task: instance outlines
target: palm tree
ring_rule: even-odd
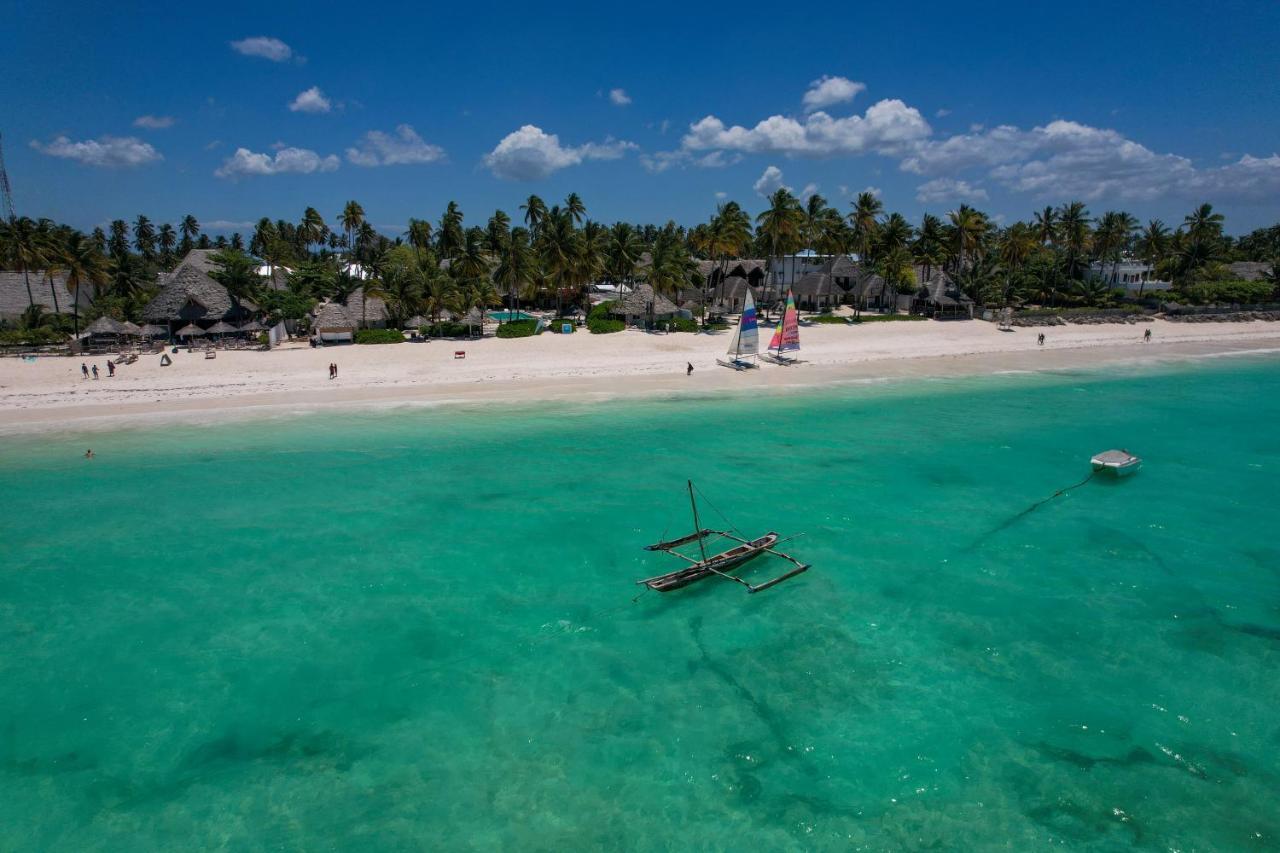
[[[354,251],[355,232],[364,222],[365,214],[361,205],[356,200],[348,200],[339,216],[340,222],[347,235],[348,258],[351,258]]]
[[[179,228],[182,238],[180,246],[180,253],[185,256],[194,246],[194,242],[200,234],[200,226],[194,215],[188,214],[181,220]]]
[[[656,294],[674,295],[682,288],[690,285],[696,275],[697,265],[688,254],[684,244],[672,229],[661,231],[653,246],[651,255],[652,261],[647,273],[649,283]],[[652,303],[650,303],[650,325],[653,321],[652,310]]]
[[[585,216],[585,206],[582,200],[578,194],[575,192],[569,194],[565,202],[565,210],[572,218],[575,224],[581,224]]]
[[[298,235],[305,245],[301,248],[309,251],[309,246],[320,242],[322,250],[328,229],[326,224],[319,212],[314,207],[307,207],[298,228]]]
[[[5,266],[15,267],[23,272],[24,280],[29,300],[29,306],[36,305],[29,278],[29,271],[39,260],[39,246],[35,223],[28,217],[11,217],[7,224],[0,247],[3,251],[3,261]]]
[[[605,271],[610,280],[616,284],[628,283],[634,278],[637,265],[644,250],[644,246],[636,229],[628,223],[618,222],[610,229],[605,261]]]
[[[1079,278],[1080,263],[1090,244],[1089,212],[1083,202],[1073,201],[1060,208],[1058,212],[1058,237],[1065,250],[1066,269],[1068,277],[1074,279]]]
[[[176,234],[172,225],[165,223],[160,227],[157,240],[161,256],[161,262],[164,267],[168,268],[172,266],[174,261],[174,252],[177,242]]]
[[[538,241],[539,253],[544,267],[556,292],[556,315],[562,316],[562,298],[565,292],[571,288],[575,279],[575,269],[578,261],[580,233],[575,229],[572,217],[568,212],[553,208],[540,225]]]
[[[1008,305],[1014,288],[1014,278],[1021,272],[1028,260],[1040,245],[1039,239],[1041,231],[1039,225],[1032,226],[1022,222],[1017,222],[1005,231],[1000,245],[999,256],[1006,274],[1004,291],[1002,296],[1003,307]]]
[[[502,248],[494,275],[495,282],[502,287],[510,299],[512,311],[519,311],[519,296],[535,279],[535,259],[529,243],[529,232],[523,228],[517,227],[512,229]]]
[[[1214,213],[1212,205],[1208,203],[1203,203],[1184,219],[1184,225],[1189,233],[1195,240],[1220,239],[1223,230],[1224,218],[1222,214]]]
[[[58,262],[65,275],[67,288],[73,299],[73,321],[74,335],[79,336],[78,316],[79,292],[82,287],[89,284],[96,291],[107,282],[107,273],[103,258],[93,243],[78,232],[72,232],[62,244],[58,256]]]
[[[962,203],[957,210],[949,212],[948,216],[954,233],[957,263],[957,271],[963,271],[967,259],[971,261],[987,232],[989,224],[984,213]]]
[[[1168,251],[1169,235],[1168,229],[1161,220],[1155,219],[1150,221],[1138,238],[1137,246],[1139,255],[1155,274],[1164,260]],[[1142,296],[1146,281],[1145,278],[1141,284],[1138,296]]]
[[[510,217],[503,211],[499,209],[490,218],[486,226],[485,243],[486,250],[496,257],[500,255],[505,245],[506,241],[510,239]]]
[[[547,215],[547,209],[545,204],[539,196],[531,194],[526,201],[520,208],[524,213],[524,221],[533,240],[537,239],[541,226]]]
[[[432,235],[432,226],[429,220],[425,220],[410,218],[408,230],[405,235],[410,246],[414,248],[420,260],[423,252],[430,248]]]
[[[1053,207],[1047,206],[1041,211],[1034,214],[1033,232],[1035,237],[1042,246],[1046,246],[1056,243],[1058,236],[1058,217]]]
[[[856,198],[848,218],[853,230],[853,241],[861,260],[868,261],[878,225],[878,217],[883,213],[883,204],[877,196],[870,192],[862,192]]]
[[[463,214],[455,201],[449,201],[442,217],[437,235],[439,252],[442,258],[451,260],[464,245],[465,239],[463,224]]]
[[[773,265],[775,260],[798,250],[802,235],[803,215],[799,202],[788,188],[783,187],[775,191],[770,197],[769,207],[757,216],[757,233],[769,250],[769,278],[772,283],[775,276]]]
[[[136,219],[133,227],[134,243],[139,253],[145,261],[149,262],[153,259],[155,250],[155,229],[146,215],[139,215]]]

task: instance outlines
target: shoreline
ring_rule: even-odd
[[[548,334],[537,338],[314,349],[291,345],[272,352],[224,351],[207,361],[199,352],[174,356],[176,370],[161,369],[158,354],[119,368],[116,379],[79,380],[79,357],[48,357],[30,365],[11,358],[0,361],[0,434],[115,429],[135,424],[191,423],[284,416],[345,409],[556,402],[600,403],[615,399],[731,393],[783,393],[833,385],[1139,365],[1280,352],[1280,327],[1262,321],[1211,327],[1157,321],[1155,343],[1141,343],[1141,326],[1055,327],[1045,347],[1035,345],[1036,328],[1006,334],[987,322],[965,323],[885,323],[856,327],[805,327],[801,364],[789,367],[765,364],[758,370],[735,372],[713,364],[729,336],[627,332],[606,336]],[[331,383],[318,377],[331,360],[340,364],[340,380]],[[452,360],[453,349],[466,349],[468,359]],[[693,376],[685,376],[685,360],[696,365]]]

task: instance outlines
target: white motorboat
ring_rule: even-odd
[[[1142,464],[1141,458],[1125,450],[1119,449],[1113,449],[1093,455],[1091,462],[1094,472],[1107,471],[1119,477],[1127,476],[1139,470]]]

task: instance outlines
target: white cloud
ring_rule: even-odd
[[[257,36],[231,42],[230,45],[233,50],[244,55],[264,58],[276,62],[284,62],[291,58],[293,54],[292,49],[282,41],[273,37]]]
[[[297,94],[295,99],[288,105],[289,111],[319,114],[331,112],[332,104],[317,85]]]
[[[234,221],[218,219],[212,220],[208,220],[200,219],[201,229],[218,231],[223,230],[247,229],[255,227],[256,223],[251,221]]]
[[[271,175],[289,173],[306,174],[337,170],[340,162],[336,155],[321,156],[312,150],[281,146],[274,155],[253,152],[245,148],[238,148],[232,157],[228,158],[214,174],[219,177],[236,178],[244,176]]]
[[[865,114],[836,119],[821,110],[806,116],[802,120],[776,115],[763,120],[750,129],[740,126],[727,126],[716,116],[708,116],[691,125],[683,140],[685,150],[733,150],[749,153],[776,153],[791,156],[820,157],[838,155],[854,155],[872,152],[892,155],[909,150],[911,145],[928,137],[932,130],[919,111],[896,99],[881,100],[867,109]]]
[[[971,201],[988,200],[988,193],[980,187],[974,186],[965,181],[949,178],[938,178],[925,183],[918,187],[916,197],[917,201],[925,204],[952,201]]]
[[[652,154],[641,154],[639,160],[642,166],[650,172],[656,174],[661,173],[676,165],[684,166],[691,158],[687,151],[659,151]]]
[[[614,88],[609,91],[609,99],[614,105],[621,106],[629,105],[632,101],[631,97],[627,94],[625,90],[621,88]]]
[[[844,77],[827,75],[817,80],[812,81],[802,100],[805,111],[810,112],[837,104],[852,101],[856,95],[866,90],[865,84],[850,80]]]
[[[166,129],[173,126],[176,122],[175,118],[171,116],[165,116],[143,115],[135,119],[133,123],[133,127],[156,130],[161,129]]]
[[[867,186],[860,192],[864,193],[868,193],[874,197],[879,198],[883,197],[881,188],[873,186]]]
[[[727,198],[728,194],[724,191],[717,191],[714,193],[714,197],[721,200]]]
[[[394,135],[379,131],[368,131],[356,146],[345,149],[348,162],[363,166],[379,166],[432,163],[444,159],[445,153],[441,147],[425,142],[411,125],[403,124],[397,126]]]
[[[938,108],[935,113],[935,117],[942,118],[950,115],[952,111],[946,108]]]
[[[782,171],[777,166],[769,165],[753,185],[753,189],[760,195],[767,198],[778,189],[785,188]]]
[[[810,182],[802,189],[798,196],[799,200],[803,203],[807,202],[810,197],[817,193],[819,187],[818,183]]]
[[[63,134],[45,144],[33,139],[30,144],[33,149],[50,156],[74,160],[86,165],[109,167],[134,167],[162,160],[162,155],[152,146],[134,137],[116,137],[104,135],[95,140],[73,141]]]
[[[541,128],[531,125],[524,125],[501,140],[491,153],[485,155],[483,161],[497,177],[515,180],[536,180],[544,178],[558,170],[590,160],[612,160],[621,158],[629,150],[634,150],[637,146],[630,142],[607,139],[602,143],[588,143],[578,146],[562,146],[557,135],[544,132]]]
[[[1147,201],[1163,197],[1263,198],[1280,192],[1280,155],[1263,158],[1247,155],[1232,163],[1213,168],[1197,168],[1190,159],[1178,155],[1157,153],[1113,130],[1092,127],[1072,121],[1059,120],[1025,131],[1008,124],[919,145],[916,152],[901,162],[903,170],[920,174],[954,174],[970,169],[983,169],[995,181],[1011,191],[1045,197],[1068,196],[1088,201],[1106,199]]]

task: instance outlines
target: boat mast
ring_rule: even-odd
[[[690,478],[687,482],[693,516],[695,532],[700,533],[702,529],[700,524],[692,482]],[[699,536],[698,539],[701,556],[704,564],[707,559],[704,542],[704,537]]]

